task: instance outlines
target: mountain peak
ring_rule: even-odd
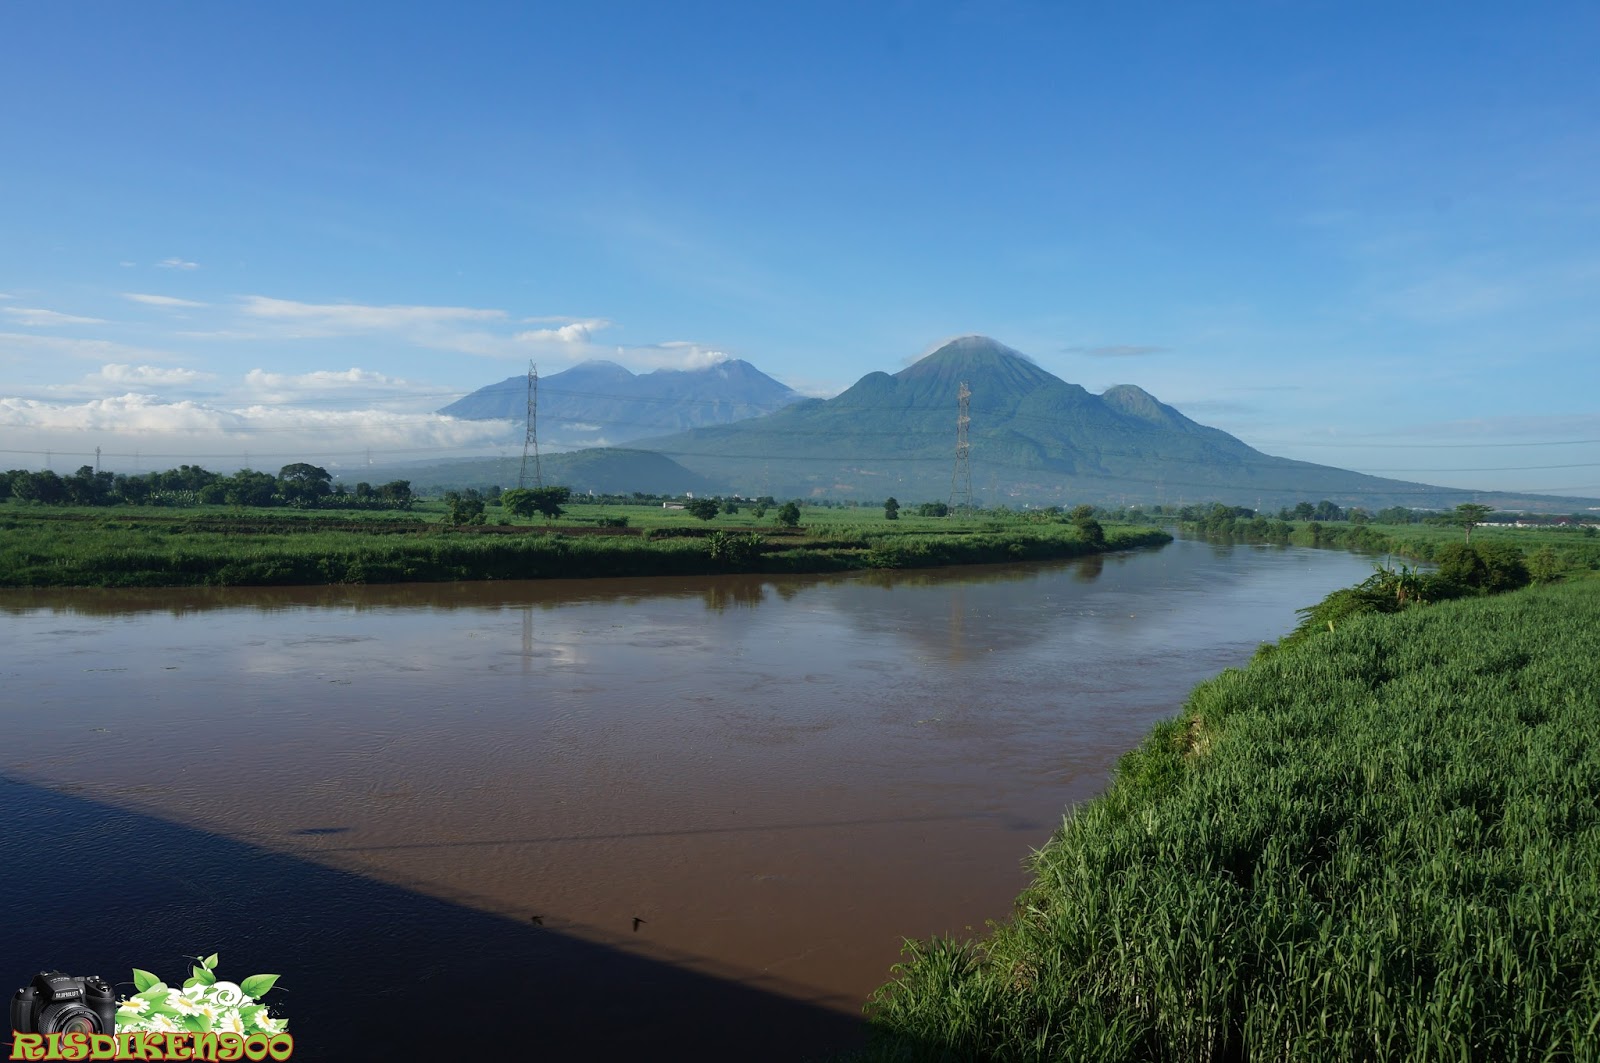
[[[1123,384],[1108,388],[1100,397],[1107,405],[1125,415],[1169,429],[1185,432],[1213,431],[1192,421],[1177,410],[1160,401],[1138,386]]]
[[[1021,353],[989,337],[978,335],[969,335],[950,340],[895,375],[895,379],[922,389],[931,389],[928,395],[955,396],[954,386],[963,380],[984,381],[981,390],[993,396],[1003,392],[1020,395],[1058,380]]]
[[[990,337],[978,334],[967,334],[952,339],[942,344],[926,356],[921,361],[933,358],[943,359],[952,357],[980,355],[996,355],[1014,357],[1027,361],[1026,356]]]
[[[634,377],[633,373],[625,367],[615,362],[604,359],[591,359],[581,362],[565,371],[576,376],[593,376]]]

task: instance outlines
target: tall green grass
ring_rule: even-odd
[[[1600,585],[1584,581],[1352,620],[1327,635],[1220,676],[1195,689],[1183,712],[1125,758],[1108,793],[1076,810],[1032,862],[1035,882],[984,941],[917,943],[869,1007],[876,1032],[868,1060],[1600,1060]]]

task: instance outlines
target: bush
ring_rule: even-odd
[[[1464,543],[1449,543],[1435,552],[1439,578],[1462,588],[1483,593],[1498,593],[1526,586],[1532,580],[1520,549],[1511,543],[1489,542],[1476,545]]]

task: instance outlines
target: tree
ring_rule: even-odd
[[[721,504],[716,499],[689,499],[685,505],[687,512],[704,521],[709,521],[715,518],[721,510]]]
[[[1546,545],[1527,558],[1526,563],[1530,576],[1534,582],[1543,584],[1553,582],[1560,578],[1562,566],[1558,556],[1551,546]]]
[[[117,474],[114,483],[115,492],[129,505],[139,505],[148,500],[151,490],[149,482],[146,478],[139,476],[128,476],[124,474]],[[276,490],[276,481],[273,480],[274,490]],[[16,490],[15,480],[12,489]]]
[[[331,474],[322,468],[305,463],[296,463],[282,467],[278,476],[278,490],[290,504],[313,504],[331,493]]]
[[[734,499],[730,498],[722,502],[721,507],[721,512],[726,515],[734,515],[738,514],[739,510],[737,502]]]
[[[398,480],[385,483],[376,489],[377,496],[384,501],[395,508],[409,510],[414,499],[409,480]]]
[[[269,474],[248,469],[242,469],[224,482],[224,501],[235,507],[253,506],[258,507],[272,506],[278,491],[279,481]]]
[[[1074,523],[1084,542],[1097,549],[1103,548],[1105,544],[1105,538],[1103,526],[1091,515],[1077,517],[1075,509]]]
[[[919,516],[928,517],[946,517],[949,513],[949,508],[946,502],[930,502],[919,505],[918,510]]]
[[[83,465],[73,475],[62,480],[69,502],[81,505],[103,505],[109,502],[114,478],[110,472],[96,472],[92,466]]]
[[[885,520],[897,520],[900,506],[897,500],[891,496],[884,503]]]
[[[1461,526],[1465,529],[1465,541],[1470,544],[1471,529],[1485,521],[1492,511],[1491,506],[1475,503],[1463,503],[1456,506],[1454,512],[1451,516],[1451,523]]]
[[[1295,506],[1293,510],[1293,515],[1294,519],[1305,521],[1311,520],[1315,513],[1315,508],[1311,503],[1302,501]]]
[[[445,518],[445,523],[454,526],[485,524],[484,503],[477,491],[469,489],[466,493],[450,491],[443,496],[448,508]]]
[[[783,527],[792,528],[799,526],[801,515],[799,507],[794,501],[784,503],[779,509],[776,518],[776,523]]]
[[[543,515],[548,524],[563,515],[563,507],[570,499],[570,488],[563,486],[546,486],[535,488],[517,488],[501,492],[500,501],[502,506],[518,516],[529,517],[536,513]]]
[[[24,472],[19,475],[13,475],[12,484],[12,493],[19,499],[48,504],[60,504],[67,499],[66,484],[53,470],[44,470],[39,472]]]

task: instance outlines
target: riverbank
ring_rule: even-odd
[[[573,524],[552,527],[504,525],[452,526],[421,520],[352,519],[348,516],[236,514],[228,511],[148,514],[113,512],[66,513],[12,505],[0,515],[0,587],[144,587],[304,585],[758,573],[816,573],[1063,559],[1164,544],[1171,535],[1149,528],[1107,527],[1102,542],[1087,541],[1073,525],[1002,523],[970,521],[841,524],[822,521],[814,528],[679,526],[623,528]]]
[[[1338,522],[1246,520],[1227,519],[1177,525],[1181,533],[1210,540],[1344,549],[1371,554],[1388,554],[1414,561],[1431,562],[1445,545],[1464,541],[1461,527],[1420,524],[1386,524]],[[1583,527],[1526,527],[1478,526],[1471,535],[1473,545],[1508,544],[1521,550],[1531,559],[1542,552],[1551,571],[1600,571],[1600,536]]]
[[[860,1059],[1121,1060],[1507,1058],[1596,1058],[1600,1047],[1600,764],[1600,582],[1581,581],[1349,620],[1335,630],[1223,674],[1195,688],[1183,711],[1122,760],[1110,791],[1077,809],[1033,862],[1034,884],[984,941],[917,943],[871,1005],[876,1042]]]

